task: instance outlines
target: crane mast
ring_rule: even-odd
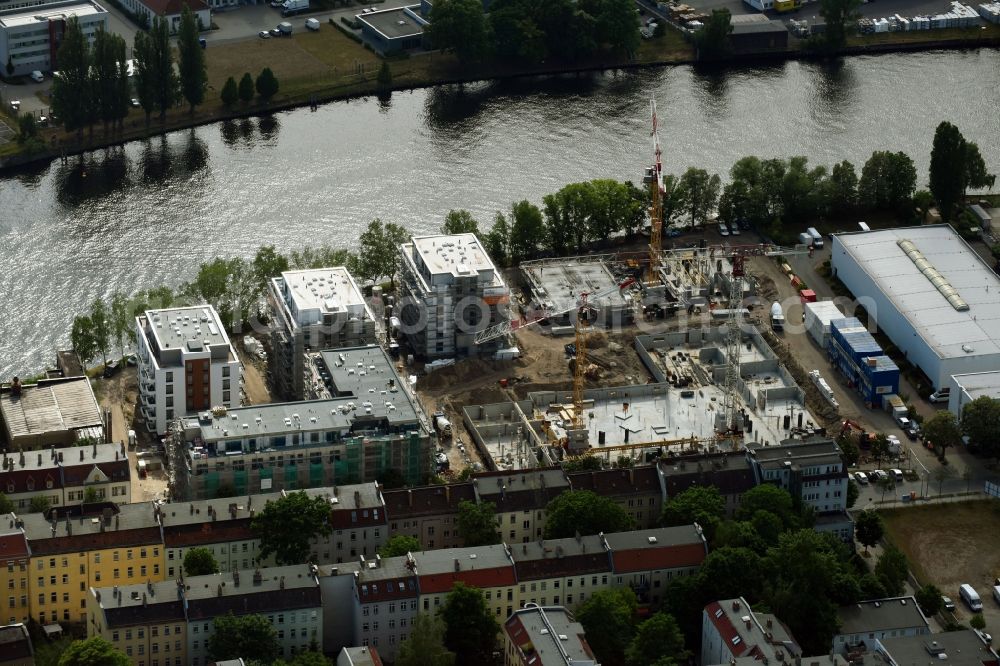
[[[664,187],[662,165],[662,153],[658,133],[658,124],[655,99],[651,99],[650,102],[654,156],[654,165],[646,171],[645,181],[649,184],[651,201],[650,214],[650,220],[651,224],[649,250],[649,260],[646,275],[646,284],[656,284],[659,279],[659,273],[662,245],[662,201],[664,194]]]

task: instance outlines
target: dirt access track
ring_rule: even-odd
[[[957,619],[967,623],[972,614],[959,597],[959,586],[964,583],[972,585],[981,596],[988,631],[1000,630],[1000,607],[992,597],[993,579],[1000,575],[1000,502],[994,500],[935,504],[880,512],[886,527],[886,538],[904,552],[912,570],[921,584],[933,583],[955,601]]]

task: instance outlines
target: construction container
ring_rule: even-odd
[[[810,336],[822,349],[826,350],[829,344],[830,330],[830,322],[836,319],[843,319],[843,315],[832,301],[818,301],[804,304],[805,326]]]
[[[816,302],[817,297],[813,289],[804,289],[799,292],[800,300],[803,304]]]

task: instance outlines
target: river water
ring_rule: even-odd
[[[304,108],[267,118],[210,125],[44,166],[0,180],[0,381],[50,365],[55,347],[67,344],[71,320],[96,297],[188,280],[201,262],[217,255],[251,255],[260,244],[273,244],[285,251],[312,244],[353,247],[359,232],[373,217],[403,224],[414,232],[434,231],[449,208],[467,208],[483,223],[517,199],[536,201],[567,183],[602,177],[637,180],[652,157],[647,100],[657,100],[666,169],[676,172],[694,164],[724,174],[739,156],[805,156],[822,165],[849,158],[859,168],[873,150],[903,150],[912,156],[925,182],[934,127],[944,118],[955,122],[969,139],[977,141],[991,171],[1000,173],[1000,50],[853,57],[825,64],[794,62],[721,71],[678,67],[444,87],[394,94],[388,102],[369,99],[332,103],[311,112]]]

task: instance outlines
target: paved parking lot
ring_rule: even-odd
[[[304,23],[306,18],[316,18],[324,25],[330,18],[339,21],[341,17],[349,17],[360,13],[364,7],[355,5],[330,11],[304,12],[288,18],[282,17],[280,9],[273,8],[264,3],[213,14],[213,21],[220,29],[203,34],[210,46],[214,43],[219,44],[251,38],[256,38],[260,31],[275,27],[280,22],[286,20],[292,23],[295,30],[305,30]],[[413,1],[401,0],[388,0],[377,6],[380,10],[412,5]]]

